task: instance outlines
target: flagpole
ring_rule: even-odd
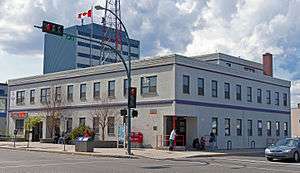
[[[93,4],[91,7],[91,27],[90,42],[90,68],[92,65],[92,45],[93,31]]]

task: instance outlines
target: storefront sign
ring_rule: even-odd
[[[11,118],[16,119],[25,119],[28,115],[28,113],[26,112],[14,112],[10,114]]]

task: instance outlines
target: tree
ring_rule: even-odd
[[[41,121],[42,123],[42,116],[30,116],[32,117],[28,117],[25,121],[25,130],[29,132],[28,135],[32,132],[29,131],[31,131],[33,127],[37,126]],[[29,143],[30,139],[28,139],[27,147],[29,147]]]

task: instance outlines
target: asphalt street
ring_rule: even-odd
[[[220,157],[198,158],[175,160],[158,160],[142,158],[144,159],[129,159],[107,158],[74,155],[58,154],[39,152],[16,151],[10,150],[0,150],[0,172],[9,173],[57,173],[107,173],[133,173],[152,172],[150,173],[161,172],[169,173],[176,172],[183,172],[190,173],[194,172],[209,173],[249,173],[264,172],[281,173],[285,172],[292,173],[300,173],[300,163],[295,163],[286,161],[282,162],[277,161],[271,162],[266,161],[264,157],[258,156],[234,156]]]

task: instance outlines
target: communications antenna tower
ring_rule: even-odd
[[[122,28],[121,23],[117,18],[121,19],[121,7],[120,0],[106,0],[105,6],[104,17],[102,17],[103,31],[102,30],[104,37],[102,40],[103,43],[111,45],[115,47],[120,53],[122,56]],[[115,51],[110,51],[106,46],[102,45],[101,44],[100,59],[100,64],[104,64],[106,62],[117,62],[121,61],[116,57],[117,55],[113,52]],[[117,15],[116,16],[107,10],[108,9],[115,13]]]

